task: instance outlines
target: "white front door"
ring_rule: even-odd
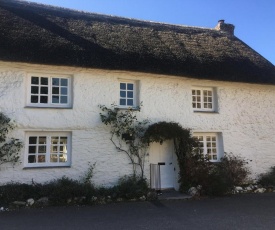
[[[175,175],[174,166],[174,161],[173,156],[174,158],[174,153],[173,142],[171,141],[165,141],[165,142],[161,144],[157,143],[154,142],[150,144],[150,164],[158,164],[160,165],[161,189],[174,188]]]

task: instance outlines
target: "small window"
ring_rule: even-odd
[[[71,77],[49,76],[39,76],[31,75],[30,78],[30,83],[29,88],[30,86],[28,101],[28,106],[47,107],[71,107]]]
[[[54,133],[44,132],[39,133],[37,132],[27,133],[26,148],[26,152],[25,163],[27,167],[38,167],[61,166],[69,166],[71,163],[71,134],[64,132],[52,132]]]
[[[119,84],[120,89],[119,93],[119,106],[122,107],[128,108],[131,107],[136,107],[137,105],[137,93],[136,91],[137,87],[137,83],[134,81],[121,81]]]
[[[192,91],[192,106],[195,112],[196,111],[215,111],[215,94],[213,88],[193,88]]]
[[[221,141],[220,135],[217,133],[194,133],[193,136],[199,143],[199,147],[200,153],[206,156],[207,156],[210,161],[215,162],[220,160],[222,154]]]

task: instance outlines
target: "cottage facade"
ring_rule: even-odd
[[[20,153],[21,163],[13,167],[7,164],[0,166],[0,184],[12,181],[29,183],[33,180],[37,182],[43,182],[64,176],[77,179],[84,175],[90,163],[96,163],[93,181],[98,185],[109,186],[115,184],[118,178],[131,173],[132,169],[126,154],[116,151],[110,140],[110,131],[100,120],[98,104],[109,106],[114,103],[123,108],[139,106],[142,101],[142,110],[138,115],[140,119],[150,119],[152,123],[160,121],[172,121],[192,130],[193,134],[202,142],[204,152],[210,154],[212,161],[218,161],[226,151],[247,158],[254,177],[267,170],[275,163],[274,151],[275,147],[275,67],[269,62],[233,35],[234,26],[220,21],[216,29],[210,29],[162,24],[81,12],[19,1],[2,0],[0,6],[0,110],[15,121],[17,126],[11,135],[24,141],[24,147]],[[146,158],[145,169],[146,178],[150,179],[150,164],[166,163],[161,168],[162,188],[178,188],[177,179],[178,167],[172,144],[167,142],[162,145],[154,143],[150,145]]]

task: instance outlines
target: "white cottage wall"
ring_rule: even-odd
[[[152,122],[163,121],[171,121],[178,122],[184,127],[189,128],[196,132],[222,132],[224,151],[233,153],[251,160],[249,164],[252,170],[254,177],[275,164],[275,93],[275,86],[191,79],[180,77],[120,71],[111,71],[69,67],[34,65],[19,63],[0,62],[0,110],[17,122],[17,128],[13,132],[13,136],[25,141],[25,131],[68,131],[72,133],[72,160],[71,167],[53,168],[26,168],[24,164],[25,149],[23,148],[20,154],[22,163],[13,167],[7,164],[0,166],[0,184],[12,181],[29,183],[33,180],[37,182],[43,182],[66,176],[76,179],[81,178],[87,170],[89,162],[96,163],[93,181],[98,185],[110,186],[115,184],[118,178],[133,171],[126,155],[121,152],[117,152],[109,139],[110,135],[108,128],[100,122],[98,104],[109,106],[118,102],[119,90],[119,79],[139,80],[139,99],[143,105],[141,112],[138,116],[142,119],[149,118]],[[27,87],[27,76],[31,73],[72,75],[72,108],[65,109],[45,108],[32,108],[26,107]],[[193,112],[191,103],[192,99],[191,88],[196,87],[215,87],[218,99],[218,104],[217,112],[212,113],[200,112]],[[147,156],[145,172],[149,179],[149,158]]]

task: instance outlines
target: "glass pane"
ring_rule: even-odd
[[[31,154],[36,153],[36,146],[29,146],[29,150],[28,153]]]
[[[132,91],[128,91],[127,94],[127,98],[133,98],[133,92]]]
[[[53,78],[52,81],[52,85],[59,86],[59,78]]]
[[[67,95],[67,88],[63,88],[65,87],[61,88],[61,94],[63,95]]]
[[[58,162],[58,155],[54,154],[51,154],[50,157],[50,162]]]
[[[133,99],[127,99],[127,105],[129,106],[133,106]]]
[[[193,108],[196,108],[196,103],[192,103]]]
[[[133,90],[133,84],[132,83],[128,83],[127,86],[127,90]]]
[[[197,101],[200,102],[201,100],[201,98],[199,97],[197,97]]]
[[[120,97],[126,97],[126,91],[120,91]]]
[[[207,96],[207,91],[204,90],[203,93],[204,96]]]
[[[41,91],[40,89],[41,92],[39,93],[44,94],[48,94],[48,87],[41,87]]]
[[[51,140],[51,144],[58,144],[59,139],[58,135],[57,137],[52,137]]]
[[[192,90],[192,95],[196,95],[195,90]]]
[[[39,84],[39,78],[37,77],[31,77],[31,84],[37,84],[35,85]]]
[[[68,79],[61,79],[61,86],[68,86]]]
[[[39,87],[37,86],[32,86],[31,89],[31,93],[34,94],[38,94],[38,91]]]
[[[41,85],[48,85],[48,78],[41,77]]]
[[[36,156],[35,155],[31,155],[29,156],[28,157],[28,163],[35,163],[36,161]]]
[[[40,103],[48,103],[48,96],[40,96]]]
[[[125,90],[126,90],[126,83],[120,83],[120,89]]]
[[[197,95],[201,95],[201,94],[200,90],[197,90]]]
[[[211,96],[212,96],[212,91],[208,91],[208,95]]]
[[[39,137],[39,144],[46,144],[46,137],[44,136],[45,137],[41,136],[43,137]]]
[[[59,96],[52,96],[52,103],[59,103]]]
[[[61,154],[59,157],[59,162],[67,162],[67,155],[65,154]]]
[[[66,104],[67,102],[67,96],[61,96],[61,102],[62,104]]]
[[[197,103],[197,108],[201,108],[201,104]]]
[[[52,94],[59,94],[59,87],[53,87],[52,90]]]
[[[36,140],[37,142],[37,137],[29,137],[29,144],[36,144],[37,143]]]
[[[212,108],[212,104],[210,103],[208,103],[208,108],[211,109]]]
[[[45,161],[45,155],[39,155],[38,158],[38,163],[44,163]]]
[[[207,103],[204,103],[204,108],[207,108]]]
[[[217,160],[217,155],[213,155],[213,160]]]
[[[60,137],[60,144],[67,144],[67,137]]]
[[[38,103],[38,96],[31,96],[31,103]]]
[[[52,148],[51,152],[56,153],[58,152],[58,147],[56,146],[52,146]]]
[[[126,99],[120,99],[120,105],[126,105]]]
[[[216,141],[216,137],[212,137],[212,141],[216,142],[214,141]]]
[[[46,153],[46,146],[39,146],[38,149],[38,153]]]

